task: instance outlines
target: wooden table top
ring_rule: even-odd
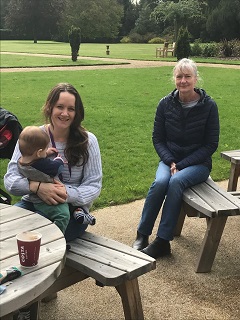
[[[222,158],[227,160],[230,161],[235,164],[240,165],[240,150],[231,150],[229,151],[225,151],[221,152],[221,156]]]
[[[49,220],[40,215],[16,206],[11,206],[0,203],[0,270],[5,270],[10,267],[14,266],[20,269],[24,275],[10,282],[6,289],[0,296],[0,317],[8,314],[20,308],[29,303],[49,288],[54,282],[60,274],[65,263],[66,243],[64,236],[58,227]],[[23,231],[29,231],[34,230],[40,232],[42,236],[39,260],[38,265],[32,268],[27,268],[21,267],[19,260],[17,247],[16,234]]]

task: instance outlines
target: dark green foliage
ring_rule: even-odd
[[[1,23],[4,24],[4,29],[12,29],[11,37],[15,39],[33,39],[35,44],[39,40],[44,39],[44,40],[53,38],[51,37],[58,32],[58,22],[62,20],[62,15],[65,9],[65,0],[40,0],[10,0],[3,2],[5,15],[3,20]]]
[[[134,27],[135,25],[136,20],[138,17],[138,7],[137,3],[136,5],[130,0],[117,0],[118,3],[122,6],[123,6],[123,15],[121,21],[121,25],[119,29],[119,35],[120,37],[125,36],[127,36]]]
[[[198,40],[196,40],[191,48],[191,56],[196,56],[194,57],[199,56],[203,55],[202,54],[202,48],[200,44],[200,41]]]
[[[213,57],[218,56],[219,50],[218,45],[215,43],[209,43],[211,44],[206,44],[203,48],[202,56],[203,55],[205,57]]]
[[[238,57],[239,59],[240,55],[240,40],[238,39],[234,39],[229,42],[232,44],[233,51],[232,52],[232,56],[234,57]]]
[[[210,39],[216,41],[220,41],[221,39],[225,39],[229,40],[240,37],[240,0],[221,0],[210,13],[207,18],[206,29],[209,34]]]
[[[225,57],[229,57],[232,56],[233,50],[232,44],[228,41],[226,39],[222,41],[220,45],[220,50],[221,54]]]
[[[240,57],[240,40],[238,39],[234,39],[230,41],[229,41],[225,39],[219,43],[219,52],[220,56],[225,57]]]
[[[178,36],[176,43],[176,47],[175,54],[178,60],[182,59],[183,58],[188,58],[190,55],[191,49],[189,39],[189,34],[187,28],[185,28],[181,27],[179,31]]]
[[[71,48],[72,57],[72,61],[77,61],[77,58],[79,51],[81,40],[81,33],[80,28],[72,26],[71,27],[71,28],[68,35],[69,36],[69,40]]]
[[[148,43],[153,44],[163,44],[164,43],[164,39],[160,37],[155,37],[153,38],[148,41]]]

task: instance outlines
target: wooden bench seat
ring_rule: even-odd
[[[85,232],[83,236],[69,243],[71,247],[67,253],[65,266],[60,276],[52,286],[40,298],[48,297],[56,292],[85,279],[90,277],[96,280],[96,284],[102,286],[114,286],[121,297],[125,318],[128,320],[144,319],[140,293],[138,283],[138,277],[156,268],[156,260],[128,246],[113,240],[87,232]]]
[[[228,192],[219,187],[210,177],[205,182],[185,190],[183,197],[182,207],[177,226],[175,230],[175,236],[180,236],[186,215],[190,217],[195,217],[206,218],[207,227],[197,262],[196,267],[196,272],[210,272],[212,267],[225,225],[228,217],[231,216],[240,215],[240,192]]]

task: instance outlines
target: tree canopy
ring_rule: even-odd
[[[93,0],[67,0],[67,3],[65,11],[65,15],[66,19],[64,22],[68,28],[72,25],[79,27],[81,31],[82,38],[89,40],[94,40],[102,38],[113,39],[117,37],[120,26],[121,19],[123,15],[123,9],[121,5],[115,0],[103,0],[99,1]]]
[[[71,26],[73,25],[81,29],[82,41],[118,41],[123,37],[135,33],[139,34],[143,38],[147,39],[146,35],[149,34],[153,37],[161,37],[167,39],[176,40],[180,27],[187,27],[191,41],[198,39],[205,41],[218,41],[224,39],[228,40],[240,38],[240,0],[141,0],[139,1],[133,0],[17,0],[1,0],[1,29],[11,29],[14,37],[25,39],[34,39],[34,41],[41,39],[51,40],[68,41],[68,32]]]
[[[9,0],[7,4],[5,20],[6,22],[6,27],[12,29],[16,35],[21,35],[27,38],[32,38],[36,42],[38,38],[47,37],[51,37],[51,35],[57,32],[58,28],[58,23],[61,19],[62,12],[64,11],[64,7],[65,1],[63,0]]]
[[[162,2],[162,1],[157,5],[153,11],[151,16],[155,19],[157,24],[164,25],[165,27],[169,25],[174,25],[174,40],[176,41],[178,33],[180,27],[185,27],[189,28],[189,26],[193,21],[196,25],[203,20],[202,13],[202,9],[198,0],[180,0],[177,2],[170,1]]]
[[[208,21],[207,19],[206,29],[209,34],[211,39],[218,41],[224,39],[231,39],[240,37],[240,0],[221,0],[219,1],[214,1],[219,3],[214,8],[209,16]]]

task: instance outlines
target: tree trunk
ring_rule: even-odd
[[[77,61],[78,52],[76,51],[72,51],[72,61],[75,61],[73,62]]]

